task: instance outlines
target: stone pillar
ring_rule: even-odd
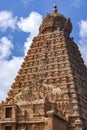
[[[0,130],[5,130],[5,125],[2,125],[2,129]]]
[[[16,130],[16,125],[13,125],[12,128],[12,130]]]
[[[2,130],[2,125],[0,125],[0,130]]]
[[[16,107],[14,107],[16,106],[12,107],[12,118],[15,119],[16,117]]]
[[[5,116],[6,112],[5,113],[6,109],[5,106],[3,109],[3,118],[5,118],[6,114]]]
[[[54,111],[52,110],[47,112],[48,118],[48,130],[53,130],[53,121]]]

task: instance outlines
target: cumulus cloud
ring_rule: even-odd
[[[7,11],[1,11],[0,14],[0,30],[2,31],[6,31],[7,28],[11,28],[12,30],[16,29],[17,17],[16,16],[14,17],[12,13],[13,12]]]
[[[79,34],[81,38],[87,38],[87,20],[81,20],[81,22],[79,24],[80,30]]]
[[[37,35],[39,31],[39,27],[41,23],[42,19],[42,17],[39,13],[35,12],[31,12],[29,16],[26,18],[21,17],[19,21],[18,20],[18,25],[19,29],[27,33],[29,33],[29,38],[28,36],[24,44],[25,51],[25,55],[27,51],[28,50],[33,38],[33,37]]]
[[[5,31],[8,29],[6,28],[11,28],[12,30],[17,29],[15,30],[19,29],[24,32],[29,34],[29,35],[26,39],[25,43],[24,44],[24,51],[26,55],[27,50],[28,50],[33,38],[33,37],[37,35],[39,31],[39,27],[41,23],[42,19],[42,17],[39,13],[35,12],[31,12],[28,17],[24,18],[23,17],[19,18],[19,22],[18,19],[18,17],[14,16],[13,17],[13,13],[8,11],[1,11],[0,14],[0,29],[1,31]],[[3,49],[5,49],[4,46]],[[0,53],[2,53],[1,51]]]
[[[29,33],[37,34],[38,32],[38,28],[42,20],[42,17],[39,13],[35,12],[31,12],[29,16],[26,18],[21,17],[19,21],[18,22],[18,27],[23,31]]]
[[[2,37],[0,40],[0,60],[7,58],[8,58],[8,57],[11,53],[12,48],[13,50],[13,45],[10,40],[6,37]]]
[[[13,57],[12,59],[8,61],[9,60],[6,60],[0,61],[0,100],[4,100],[6,98],[8,90],[9,90],[11,85],[14,80],[14,79],[17,74],[17,72],[23,60],[23,58],[21,57]]]
[[[87,38],[86,40],[82,39],[84,40],[80,40],[79,48],[81,52],[83,58],[86,65],[87,67]]]
[[[80,36],[79,44],[79,48],[80,50],[85,63],[87,66],[87,20],[81,20],[81,22],[79,24],[79,38]]]
[[[0,100],[4,100],[6,97],[6,95],[14,79],[14,78],[16,75],[20,65],[22,63],[23,57],[14,57],[13,55],[13,58],[9,60],[8,59],[8,58],[11,54],[12,53],[13,45],[11,41],[6,37],[2,37],[0,40]]]

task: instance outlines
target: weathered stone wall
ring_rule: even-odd
[[[56,130],[54,129],[61,130],[67,130],[67,121],[63,120],[61,117],[57,116],[55,112],[51,110],[52,111],[48,111],[47,116],[48,114],[48,129],[51,130]]]
[[[83,127],[85,127],[84,123],[87,121],[87,70],[86,66],[85,66],[82,58],[78,48],[76,44],[75,45],[74,41],[69,38],[66,40],[67,46],[67,48],[69,56],[69,60],[71,64],[71,67],[74,81],[75,85],[76,96],[74,98],[74,93],[72,93],[72,102],[76,104],[74,108],[74,110],[78,111],[78,112],[80,115],[80,117],[83,122]],[[77,99],[77,104],[76,101],[76,97]],[[77,123],[79,123],[78,121],[77,119]]]

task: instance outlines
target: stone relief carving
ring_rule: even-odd
[[[17,94],[14,98],[14,102],[17,103],[17,102],[20,103],[25,103],[23,102],[27,103],[32,102],[36,100],[37,101],[43,99],[43,100],[46,99],[47,101],[47,99],[52,102],[53,100],[54,102],[59,98],[57,97],[61,97],[63,95],[63,91],[57,86],[52,84],[41,83],[43,84],[38,84],[38,86],[29,87],[23,88],[21,92]]]
[[[38,125],[33,124],[32,126],[32,130],[38,130],[40,129],[36,126]]]
[[[21,130],[26,130],[26,127],[24,126],[23,125]]]
[[[52,84],[47,84],[43,83],[43,87],[44,85],[45,89],[47,89],[46,97],[47,95],[48,99],[48,100],[52,102],[53,100],[54,102],[59,98],[57,97],[61,97],[63,95],[63,91],[57,86]]]

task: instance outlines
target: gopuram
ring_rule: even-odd
[[[68,19],[63,15],[58,13],[57,6],[54,4],[53,13],[48,15],[44,18],[40,27],[38,36],[33,39],[31,46],[24,60],[12,86],[8,93],[6,100],[0,104],[0,130],[87,130],[87,69],[84,63],[76,43],[74,41],[70,36],[72,29],[72,24],[69,17]]]

